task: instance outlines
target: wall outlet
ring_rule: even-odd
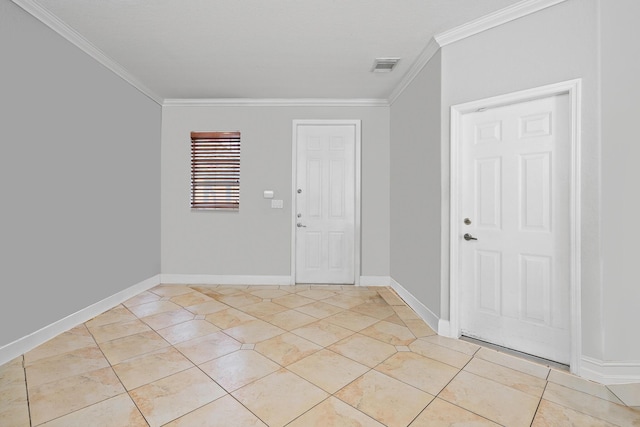
[[[271,200],[271,208],[282,209],[283,207],[283,200],[275,199],[277,200]]]

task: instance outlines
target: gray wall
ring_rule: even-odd
[[[582,308],[583,354],[600,359],[603,355],[602,336],[602,292],[600,256],[600,169],[598,157],[600,153],[598,97],[599,84],[598,63],[597,0],[569,0],[568,1],[444,47],[442,51],[443,70],[442,113],[448,123],[451,105],[577,78],[583,78],[582,134]],[[448,154],[449,132],[447,127],[443,133],[443,152]],[[448,158],[443,164],[443,176],[448,177]],[[448,287],[442,290],[448,302]],[[448,254],[447,240],[445,246]]]
[[[8,0],[0,0],[0,192],[2,199],[0,214],[0,266],[3,288],[0,304],[0,347],[65,317],[121,290],[160,273],[160,130],[161,110],[159,106]]]
[[[602,94],[602,247],[604,302],[604,360],[640,360],[640,342],[634,327],[640,324],[640,287],[638,277],[638,261],[640,257],[640,247],[635,237],[638,230],[635,220],[636,213],[640,212],[640,169],[637,164],[640,157],[640,141],[636,132],[636,121],[640,112],[639,104],[640,96],[640,50],[638,46],[640,30],[636,20],[640,14],[640,3],[636,0],[601,0]]]
[[[297,107],[269,106],[243,107],[169,106],[163,108],[162,133],[162,273],[179,274],[290,276],[292,155],[292,119],[360,119],[362,123],[362,276],[389,276],[389,107]],[[241,195],[239,212],[211,211],[191,211],[189,204],[190,168],[190,131],[202,131],[206,130],[240,130],[242,135],[241,170]],[[276,199],[284,199],[284,209],[271,209],[269,200],[263,198],[263,190],[274,190]]]
[[[391,108],[391,277],[418,299],[436,315],[440,317],[441,249],[440,245],[441,215],[441,128],[441,56],[439,51],[406,89],[395,101]]]

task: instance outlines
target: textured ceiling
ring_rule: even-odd
[[[399,83],[433,35],[514,4],[518,0],[34,0],[72,28],[161,98],[287,98],[386,99]],[[375,57],[400,57],[401,61],[393,73],[371,73],[371,68]]]

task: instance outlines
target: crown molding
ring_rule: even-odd
[[[389,102],[385,99],[334,99],[312,98],[272,99],[226,98],[219,98],[215,99],[165,99],[162,105],[165,107],[266,107],[264,106],[273,107],[389,107]]]
[[[84,52],[127,82],[158,104],[162,105],[164,99],[147,87],[118,63],[109,57],[94,45],[72,28],[66,24],[53,14],[33,0],[11,0],[17,5],[83,51]]]
[[[567,0],[524,0],[502,9],[449,30],[438,34],[434,36],[437,43],[442,47],[492,28],[512,21],[555,5],[563,2]]]
[[[389,97],[389,105],[393,104],[404,90],[408,87],[426,65],[437,52],[440,48],[440,47],[434,38],[432,38],[413,64],[393,91]]]

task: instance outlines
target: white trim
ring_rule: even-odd
[[[438,323],[438,331],[437,329],[438,334],[445,337],[449,337],[457,339],[460,338],[456,336],[452,337],[451,334],[451,329],[450,320],[440,319]]]
[[[459,268],[460,264],[459,235],[459,199],[460,183],[458,179],[459,171],[459,147],[461,141],[460,125],[464,114],[476,111],[480,108],[491,108],[543,98],[561,94],[569,94],[571,106],[571,161],[570,204],[570,263],[571,355],[570,361],[571,373],[580,373],[582,342],[581,319],[581,213],[580,209],[581,203],[581,95],[582,87],[581,78],[568,81],[530,89],[458,105],[451,106],[450,149],[450,216],[442,221],[449,221],[450,230],[449,243],[450,277],[450,310],[451,336],[460,337],[459,312]],[[447,249],[443,244],[443,253]]]
[[[406,303],[411,308],[427,323],[432,330],[437,331],[439,330],[439,323],[440,319],[427,307],[396,281],[391,277],[391,286]]]
[[[515,20],[563,2],[567,0],[524,0],[459,26],[438,34],[434,38],[441,47],[452,43]]]
[[[281,276],[271,275],[267,276],[253,275],[216,275],[194,274],[161,274],[161,282],[164,284],[178,284],[201,285],[287,285],[291,284],[291,280],[290,276]]]
[[[91,305],[46,326],[41,329],[8,344],[4,346],[0,347],[0,366],[42,344],[56,336],[95,317],[100,314],[137,295],[160,284],[160,275],[156,275],[150,278],[136,284]]]
[[[604,361],[589,357],[583,356],[581,362],[580,376],[599,383],[609,385],[615,384],[636,383],[640,383],[640,361]]]
[[[440,48],[440,47],[434,38],[432,38],[418,57],[414,62],[406,74],[405,74],[400,82],[390,94],[388,104],[392,105],[397,99],[412,82],[437,52]]]
[[[388,287],[391,286],[391,280],[390,276],[360,276],[359,285],[360,286],[384,287]]]
[[[389,101],[385,99],[320,99],[310,98],[272,99],[226,98],[218,99],[165,99],[162,105],[166,107],[180,106],[181,107],[284,107],[389,107]]]
[[[290,284],[295,284],[296,272],[296,207],[295,203],[296,199],[297,165],[297,127],[301,125],[353,125],[355,128],[355,215],[354,246],[354,285],[360,285],[361,246],[361,138],[361,120],[319,120],[297,119],[292,121],[292,185],[291,192],[292,196],[291,223],[291,273]]]
[[[123,79],[158,104],[162,105],[163,101],[162,97],[147,87],[127,70],[99,49],[75,30],[69,26],[49,11],[33,0],[11,0],[17,5],[80,49],[88,55]]]

